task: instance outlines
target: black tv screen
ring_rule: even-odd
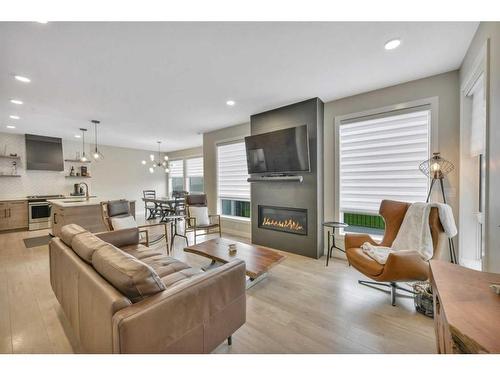
[[[248,172],[249,174],[260,173],[277,173],[306,172],[310,171],[309,154],[309,146],[307,130],[307,125],[289,128],[272,132],[246,137],[245,140]]]
[[[39,170],[60,171],[64,170],[62,142],[61,138],[48,137],[36,135],[26,134],[25,137],[27,170]]]

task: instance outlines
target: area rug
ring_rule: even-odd
[[[39,246],[48,245],[48,244],[52,238],[50,235],[45,235],[43,236],[28,238],[23,239],[26,248],[38,247]]]

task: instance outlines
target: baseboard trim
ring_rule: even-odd
[[[222,234],[228,233],[226,234],[237,236],[246,238],[250,239],[251,237],[251,233],[247,232],[239,231],[222,227]]]

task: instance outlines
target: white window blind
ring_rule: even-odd
[[[250,185],[247,181],[248,175],[247,171],[246,154],[245,146],[244,142],[238,142],[236,143],[222,144],[217,146],[217,159],[218,181],[218,197],[225,199],[250,200]]]
[[[203,159],[204,158],[201,157],[197,158],[191,158],[186,160],[186,164],[187,172],[186,176],[189,177],[203,177]]]
[[[426,109],[401,114],[363,118],[341,122],[339,129],[339,191],[340,212],[347,212],[373,214],[377,214],[381,200],[388,199],[410,202],[425,201],[427,195],[428,181],[427,177],[419,171],[418,167],[421,162],[429,158],[430,150],[430,110]]]
[[[169,170],[170,168],[169,176],[170,178],[175,177],[183,177],[183,160],[175,160],[169,162]]]

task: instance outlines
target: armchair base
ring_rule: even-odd
[[[391,298],[391,302],[392,306],[396,306],[396,302],[397,290],[402,290],[412,294],[414,296],[415,292],[409,289],[404,288],[396,284],[396,282],[389,282],[389,283],[369,281],[362,280],[358,280],[359,284],[373,288],[384,292],[386,291],[378,287],[390,288],[389,290]],[[398,295],[402,297],[409,298],[413,296],[402,295]]]

